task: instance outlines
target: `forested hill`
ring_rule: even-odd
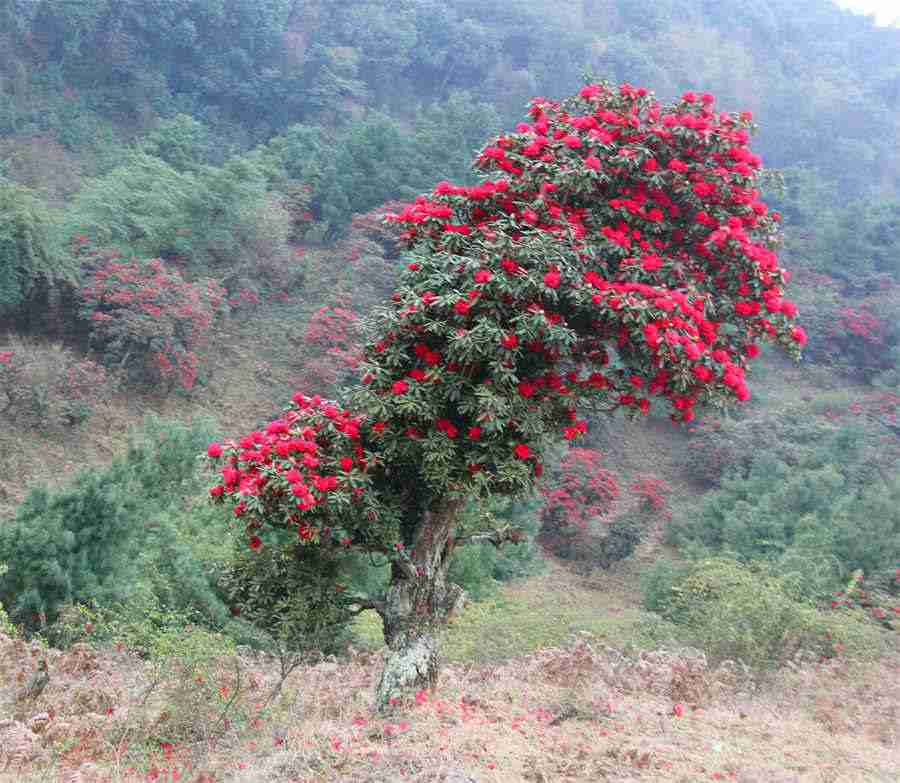
[[[472,0],[376,0],[361,2],[299,0],[1,0],[0,13],[0,135],[65,128],[63,143],[78,144],[88,112],[112,119],[120,129],[138,133],[156,118],[185,112],[211,126],[227,143],[216,149],[247,148],[296,123],[342,127],[377,109],[404,121],[416,120],[423,104],[441,103],[460,89],[498,109],[503,124],[518,117],[522,104],[535,94],[568,95],[587,68],[600,77],[653,86],[664,98],[695,87],[715,92],[724,106],[749,108],[765,123],[766,133],[758,145],[770,166],[813,166],[826,173],[845,198],[875,188],[894,193],[900,180],[900,29],[877,27],[826,0],[587,0],[552,4],[513,0],[498,5]]]
[[[502,128],[514,128],[531,97],[571,95],[586,76],[650,87],[665,101],[688,90],[714,93],[722,110],[751,110],[763,131],[754,142],[767,167],[781,170],[785,188],[774,177],[764,183],[767,201],[785,216],[787,261],[865,293],[896,282],[900,262],[900,29],[881,27],[826,0],[588,0],[563,3],[511,0],[499,5],[467,0],[0,0],[0,205],[11,216],[0,266],[0,326],[57,336],[79,334],[82,349],[107,345],[81,318],[73,329],[47,307],[48,283],[81,284],[101,251],[174,263],[189,282],[210,277],[225,287],[231,307],[298,296],[310,306],[316,297],[300,280],[315,266],[303,253],[344,238],[358,214],[356,237],[340,251],[380,258],[376,267],[392,252],[376,227],[386,203],[412,199],[442,180],[471,181],[473,151]],[[843,293],[817,302],[808,355],[845,352],[821,330],[840,317]],[[891,340],[872,363],[879,372],[896,364]],[[70,296],[68,319],[78,303]]]

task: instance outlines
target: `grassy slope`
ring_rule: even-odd
[[[702,659],[685,651],[621,653],[621,636],[629,633],[636,615],[629,572],[588,580],[554,565],[547,575],[505,588],[502,597],[513,610],[489,621],[478,606],[458,620],[448,639],[451,660],[437,692],[398,706],[390,717],[376,719],[367,711],[380,657],[363,649],[344,662],[328,661],[294,671],[271,709],[259,709],[277,679],[277,665],[258,659],[220,660],[201,675],[172,668],[163,673],[121,651],[96,656],[86,647],[50,654],[50,684],[28,711],[29,717],[52,711],[53,720],[31,719],[35,732],[0,721],[0,783],[77,780],[143,781],[151,770],[178,770],[181,780],[377,783],[404,779],[438,783],[448,770],[463,770],[480,783],[575,781],[676,781],[730,780],[745,783],[889,783],[900,773],[900,650],[866,666],[840,660],[786,669],[759,685],[735,669],[709,670]],[[32,674],[36,659],[25,646],[0,638],[1,705],[6,715],[14,685]],[[583,626],[593,628],[562,645],[548,644]],[[218,719],[235,692],[226,723]],[[159,750],[160,741],[172,742],[175,748]]]

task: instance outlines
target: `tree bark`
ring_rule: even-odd
[[[388,649],[382,674],[376,692],[376,708],[386,708],[392,699],[414,690],[432,689],[436,685],[440,666],[439,645],[440,635],[449,618],[465,597],[461,587],[447,583],[447,574],[454,546],[455,522],[463,501],[453,500],[444,503],[440,508],[427,511],[417,531],[408,559],[396,561],[392,564],[391,579],[381,612],[385,641]]]

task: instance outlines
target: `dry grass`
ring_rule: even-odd
[[[238,680],[231,660],[211,669],[214,688],[199,688],[175,667],[163,672],[120,651],[98,654],[81,645],[61,655],[0,638],[4,681],[14,684],[27,677],[43,654],[50,659],[50,684],[18,722],[0,721],[0,782],[173,780],[172,769],[184,781],[372,783],[405,779],[422,783],[455,779],[447,773],[464,773],[480,783],[591,781],[701,781],[867,783],[898,780],[900,766],[900,651],[866,666],[843,661],[786,670],[760,686],[733,667],[711,671],[701,656],[660,651],[627,656],[588,635],[495,665],[450,665],[438,690],[398,706],[385,718],[368,710],[379,656],[360,653],[343,662],[329,661],[295,671],[272,708],[261,708],[277,677],[274,665],[243,658]],[[159,744],[174,731],[170,722],[181,700],[185,708],[171,748]],[[3,713],[10,709],[10,687],[4,690]]]

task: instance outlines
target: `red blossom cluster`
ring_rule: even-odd
[[[782,292],[789,275],[779,268],[770,243],[779,215],[770,213],[753,184],[761,162],[747,147],[751,117],[714,112],[713,104],[687,94],[675,109],[663,110],[645,91],[624,85],[616,95],[605,86],[591,84],[573,107],[536,98],[530,123],[523,123],[482,152],[477,165],[484,170],[498,169],[508,176],[469,187],[440,183],[430,197],[420,197],[392,219],[405,226],[408,243],[426,240],[434,250],[463,254],[463,248],[509,238],[527,254],[529,236],[538,233],[554,237],[581,261],[564,270],[555,264],[543,272],[509,252],[492,255],[497,267],[482,266],[472,278],[473,287],[451,304],[454,315],[473,318],[495,302],[488,284],[499,275],[531,284],[523,307],[559,324],[578,316],[595,318],[593,327],[625,348],[645,350],[658,371],[624,377],[590,375],[577,383],[618,391],[618,403],[648,411],[650,394],[668,397],[680,420],[692,420],[694,405],[709,385],[723,385],[740,401],[749,397],[744,371],[747,359],[757,356],[759,338],[778,338],[803,345],[806,333],[790,324],[798,309]],[[727,320],[739,326],[738,339],[727,338],[719,331]],[[502,345],[515,347],[519,335],[506,334]],[[423,278],[428,272],[419,261],[409,268]]]
[[[402,210],[405,206],[401,201],[389,201],[366,213],[356,214],[352,217],[349,235],[353,237],[363,238],[378,243],[384,256],[388,258],[396,257],[399,251],[398,244],[399,230],[393,225],[384,221],[385,216]]]
[[[83,314],[92,322],[92,340],[96,346],[120,361],[140,362],[151,377],[177,380],[184,389],[191,389],[196,381],[200,360],[197,351],[206,340],[215,319],[225,305],[225,289],[210,278],[192,283],[186,282],[177,270],[170,268],[160,258],[144,262],[114,258],[105,261],[92,274],[81,292]]]
[[[878,316],[874,312],[880,307],[884,307],[885,301],[876,299],[840,309],[829,325],[828,334],[827,353],[831,359],[841,365],[851,367],[866,374],[871,374],[890,369],[893,365],[893,359],[888,349],[893,337],[892,332],[895,327],[889,320]]]
[[[238,290],[236,294],[229,297],[227,301],[232,308],[247,307],[257,307],[262,303],[262,299],[257,292],[245,287]]]
[[[214,499],[232,499],[235,516],[246,520],[249,545],[254,549],[261,548],[262,517],[272,525],[295,530],[301,542],[317,542],[326,537],[347,546],[354,540],[368,540],[377,534],[366,527],[381,511],[365,491],[373,457],[364,447],[360,428],[362,418],[330,401],[297,393],[282,417],[269,423],[264,430],[255,431],[237,440],[210,444],[206,455],[215,460],[222,459],[221,482],[209,491]]]
[[[837,320],[832,328],[832,335],[841,334],[850,334],[874,344],[879,345],[883,344],[887,331],[887,324],[872,313],[864,305],[858,308],[850,307],[843,308],[839,311]]]

